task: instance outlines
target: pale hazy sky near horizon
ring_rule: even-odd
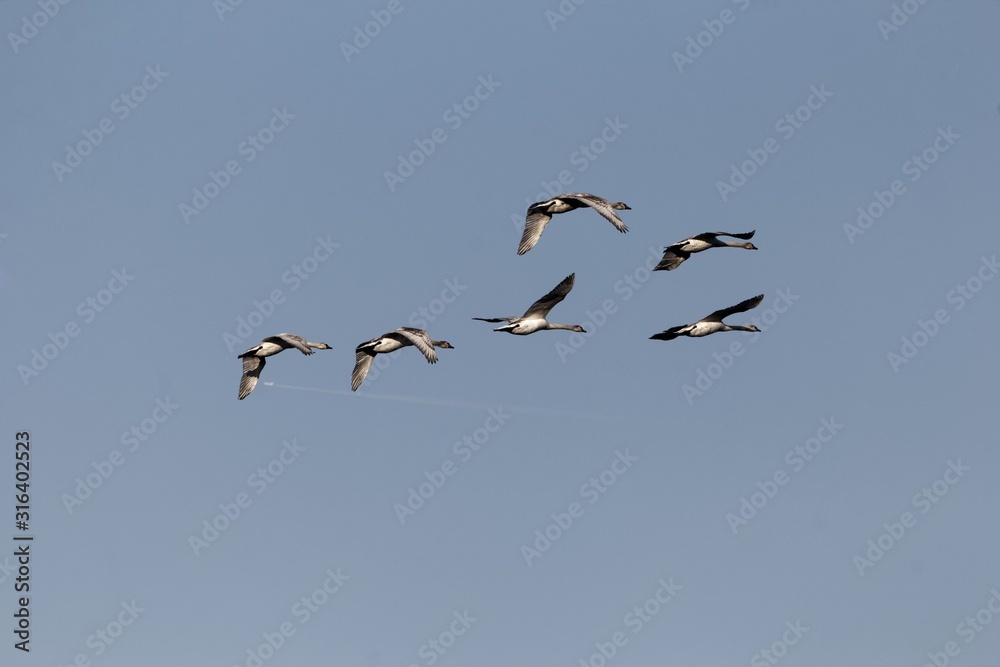
[[[80,2],[1,2],[4,161],[0,162],[0,294],[4,313],[0,537],[1,665],[332,665],[349,667],[747,665],[997,667],[1000,663],[1000,558],[997,430],[998,206],[1000,3],[982,0],[836,2],[764,0],[660,3],[553,0],[487,4],[378,0],[369,4]],[[530,253],[515,254],[528,203],[574,190],[627,202],[622,235],[590,209],[557,216]],[[401,326],[419,326],[454,345],[431,366],[412,348],[377,365],[359,392],[349,391],[356,344]],[[588,330],[513,337],[471,318],[518,314],[572,272],[576,286],[550,317]],[[285,330],[332,346],[309,357],[290,350],[270,359],[253,394],[239,402],[240,351]],[[712,249],[669,272],[649,272],[665,245],[706,230],[753,231],[757,251]],[[762,305],[729,321],[763,330],[656,342],[648,336],[762,293]],[[30,434],[29,527],[16,529],[18,433]],[[15,648],[21,596],[28,595],[30,653]],[[18,592],[16,550],[30,535],[28,591]]]

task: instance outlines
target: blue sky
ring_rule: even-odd
[[[801,3],[762,0],[704,3],[515,2],[489,6],[395,0],[349,6],[318,3],[82,3],[2,2],[4,122],[0,235],[5,453],[0,458],[8,547],[0,565],[4,665],[709,665],[996,665],[1000,644],[996,427],[998,196],[1000,4],[980,1]],[[569,190],[627,202],[625,236],[588,210],[557,216],[529,254],[515,255],[527,204]],[[408,324],[454,344],[431,367],[412,349],[378,362],[359,393],[349,392],[356,344]],[[588,330],[512,337],[470,318],[518,314],[572,272],[576,286],[550,317]],[[270,360],[254,393],[237,402],[241,351],[284,330],[333,346],[308,358],[290,351]],[[664,246],[701,231],[751,231],[759,251],[710,250],[671,272],[649,273]],[[648,336],[762,293],[762,305],[729,321],[758,324],[763,331],[659,342]],[[15,649],[16,537],[30,534],[30,653]],[[30,433],[29,530],[15,529],[16,433]]]

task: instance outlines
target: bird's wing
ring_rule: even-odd
[[[760,304],[765,295],[761,294],[743,301],[736,305],[716,311],[701,320],[704,321],[715,321],[720,322],[725,318],[733,314],[747,311],[754,308]]]
[[[607,200],[596,196],[584,193],[574,193],[572,194],[562,195],[558,198],[565,200],[571,199],[584,204],[594,209],[606,219],[613,224],[617,230],[623,233],[628,232],[628,227],[625,225]]]
[[[382,338],[380,337],[376,337],[360,344],[356,348],[356,352],[366,351],[370,351],[373,346]]]
[[[690,325],[683,325],[679,326],[676,326],[654,335],[650,337],[650,339],[659,340],[672,340],[678,337],[683,329]]]
[[[699,234],[698,234],[691,237],[685,241],[680,243],[682,244],[689,240],[700,241],[711,244],[715,241],[717,236],[722,235],[728,235],[723,232],[704,232]]]
[[[551,219],[551,215],[542,210],[534,210],[536,205],[532,205],[527,212],[525,226],[517,253],[518,255],[522,255],[531,249],[539,240],[545,227]]]
[[[437,357],[435,350],[426,331],[407,327],[403,327],[396,330],[396,332],[407,340],[421,351],[429,363],[436,363]]]
[[[531,305],[524,314],[523,318],[536,317],[545,318],[551,309],[565,298],[573,287],[575,280],[575,273],[569,275],[547,294]]]
[[[307,355],[312,355],[315,351],[306,345],[305,339],[295,334],[283,333],[270,337],[264,340],[277,344],[287,348],[295,348]]]
[[[243,358],[243,373],[240,384],[238,399],[242,400],[252,392],[258,381],[260,373],[267,360],[263,357],[248,356]]]
[[[474,317],[471,319],[493,323],[505,322],[512,323],[517,320],[520,320],[521,318],[517,316],[510,316],[512,317],[492,318],[486,318]]]
[[[708,232],[695,236],[694,238],[707,241],[711,239],[705,237],[710,237],[725,236],[747,240],[753,237],[755,230],[745,233],[731,233],[718,231],[714,232]]]
[[[666,270],[668,271],[676,269],[680,264],[690,257],[690,253],[683,251],[684,241],[667,247],[664,250],[663,257],[653,270]]]
[[[351,381],[352,391],[356,391],[361,385],[368,373],[375,357],[375,355],[363,350],[359,348],[356,352],[356,363],[352,373],[352,377]]]

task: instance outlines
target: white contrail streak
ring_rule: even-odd
[[[495,408],[499,405],[513,412],[546,416],[558,416],[581,417],[617,420],[625,416],[615,416],[589,412],[579,412],[532,406],[507,405],[499,402],[493,403],[484,403],[468,401],[419,397],[402,395],[361,393],[344,390],[286,385],[265,381],[260,384],[282,389],[349,396],[358,396],[371,399],[399,401],[414,404],[418,404],[465,409],[484,410]]]

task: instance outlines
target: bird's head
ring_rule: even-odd
[[[631,210],[631,207],[623,202],[616,202],[611,204],[612,208],[619,210]]]

